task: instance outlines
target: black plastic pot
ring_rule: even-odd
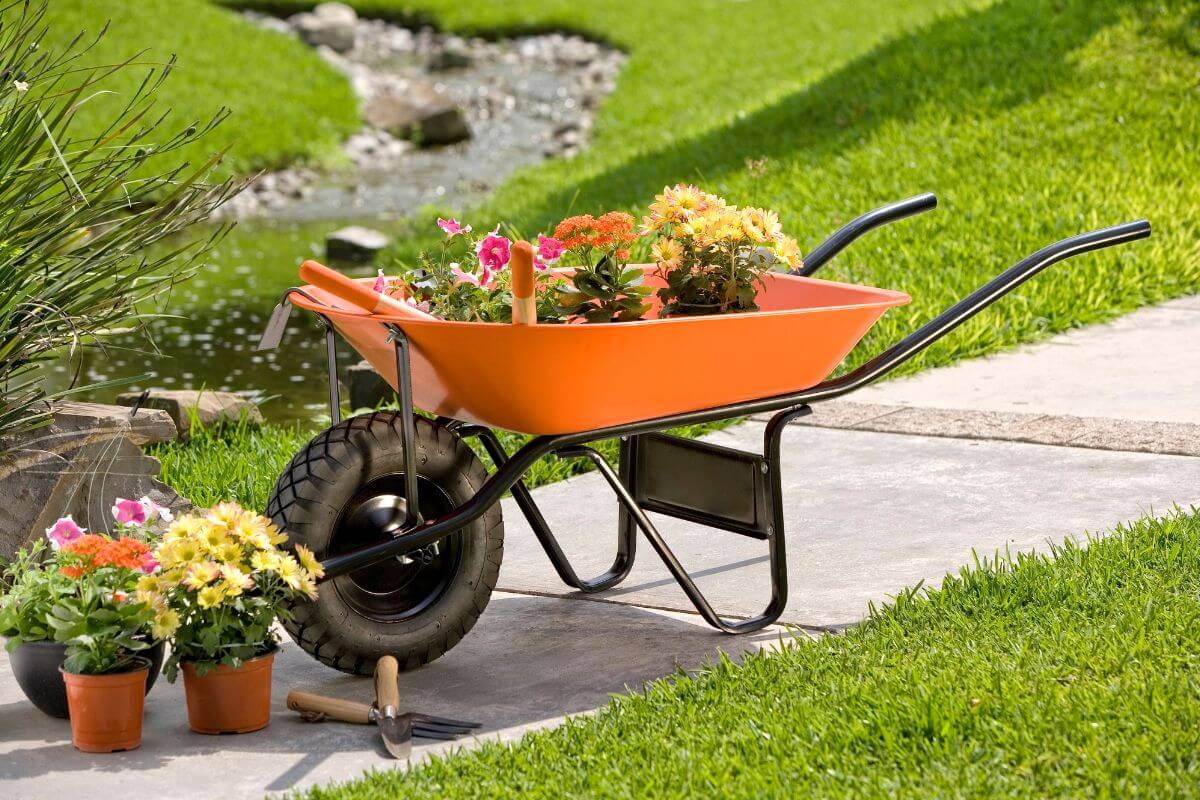
[[[59,670],[65,658],[66,645],[53,641],[24,642],[9,654],[12,671],[20,688],[33,705],[46,714],[57,718],[68,719],[69,715],[65,683]],[[139,653],[152,662],[146,684],[146,693],[150,691],[161,669],[165,654],[165,642],[159,642]]]

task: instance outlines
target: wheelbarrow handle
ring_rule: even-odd
[[[1146,238],[1152,233],[1148,220],[1139,220],[1074,236],[1044,247],[1011,267],[944,311],[897,343],[846,375],[822,383],[796,396],[806,402],[822,400],[843,395],[876,380],[928,347],[987,307],[1052,265],[1073,256]]]
[[[792,271],[792,274],[807,277],[813,274],[850,244],[869,231],[886,224],[934,209],[937,205],[937,197],[932,193],[924,193],[910,198],[879,207],[856,218],[836,231],[806,255],[802,266]]]

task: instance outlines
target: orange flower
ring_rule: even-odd
[[[635,230],[636,221],[630,214],[612,210],[597,219],[589,215],[578,215],[562,220],[555,229],[554,236],[561,241],[568,250],[583,246],[595,248],[606,248],[636,240],[638,236]]]

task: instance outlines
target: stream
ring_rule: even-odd
[[[467,140],[424,149],[383,129],[366,126],[345,143],[347,166],[322,173],[299,168],[261,177],[226,208],[223,215],[239,222],[210,255],[198,275],[178,287],[166,307],[168,316],[145,320],[154,345],[137,332],[115,332],[98,348],[86,349],[50,367],[47,382],[51,390],[67,387],[76,374],[90,382],[125,380],[124,385],[91,391],[83,398],[110,403],[119,392],[149,389],[206,389],[237,392],[258,401],[266,418],[274,422],[313,421],[326,414],[325,351],[321,327],[310,315],[294,312],[281,348],[273,352],[256,352],[257,340],[282,290],[297,283],[296,268],[304,258],[323,259],[326,234],[345,225],[363,225],[394,235],[401,219],[430,203],[459,210],[478,203],[514,170],[550,158],[570,158],[587,142],[593,110],[614,85],[624,54],[578,37],[552,34],[491,41],[458,38],[427,29],[414,31],[376,20],[356,19],[354,48],[340,52],[318,45],[319,54],[347,75],[369,118],[368,107],[381,96],[433,90],[458,106],[472,134]],[[248,13],[252,21],[285,35],[298,36],[295,22]],[[343,369],[358,358],[344,344],[338,351]]]

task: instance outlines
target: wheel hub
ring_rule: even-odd
[[[343,600],[356,612],[365,617],[381,622],[397,622],[420,613],[438,600],[445,591],[458,567],[461,554],[461,536],[457,533],[417,550],[407,552],[335,579],[333,583]],[[343,509],[336,526],[330,549],[332,555],[393,539],[405,530],[408,504],[403,494],[403,475],[394,475],[375,479],[362,488]],[[422,516],[435,516],[452,508],[450,500],[440,488],[428,481],[419,481]]]

